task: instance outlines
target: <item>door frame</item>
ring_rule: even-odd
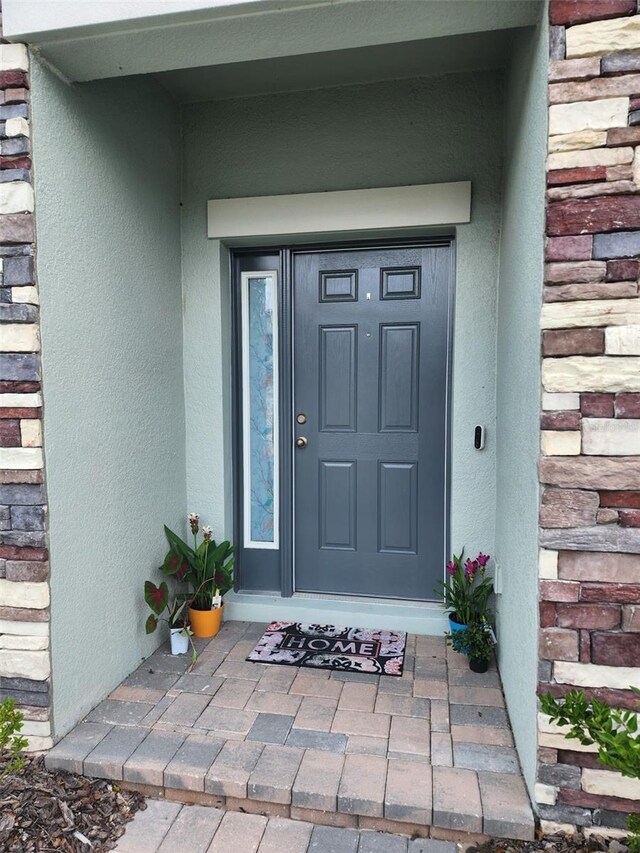
[[[337,241],[230,248],[232,329],[232,460],[233,482],[233,528],[237,551],[237,568],[234,587],[236,591],[244,591],[244,569],[241,555],[244,530],[243,510],[244,506],[242,454],[244,441],[242,435],[242,365],[243,361],[241,316],[240,259],[263,255],[278,256],[278,263],[271,265],[279,274],[277,299],[278,315],[278,356],[279,482],[280,514],[279,535],[280,589],[267,591],[286,597],[295,596],[295,476],[293,388],[295,375],[294,352],[294,323],[293,258],[299,254],[323,252],[439,246],[448,246],[451,254],[450,277],[448,284],[445,426],[445,484],[443,500],[444,552],[442,556],[443,576],[450,549],[451,433],[453,336],[456,272],[456,236],[450,233],[437,236],[367,240],[348,239]],[[342,599],[364,597],[326,593],[331,596]],[[438,599],[424,599],[431,603]]]

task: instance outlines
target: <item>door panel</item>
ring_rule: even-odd
[[[356,369],[357,329],[354,325],[347,327],[320,327],[319,377],[318,382],[320,389],[320,429],[324,431],[356,431],[357,374]]]
[[[294,387],[295,438],[306,437],[307,444],[294,450],[295,590],[302,591],[432,600],[434,583],[441,577],[445,548],[445,520],[447,424],[447,379],[451,245],[443,244],[416,247],[293,253]]]
[[[320,532],[319,548],[323,549],[356,550],[356,482],[357,470],[355,461],[332,462],[320,460],[320,492],[318,525]]]
[[[378,429],[382,432],[393,431],[416,432],[418,428],[417,420],[419,397],[418,372],[419,350],[419,327],[416,323],[409,325],[381,325],[381,352],[379,374],[380,425]]]
[[[417,516],[417,463],[403,463],[379,462],[379,481],[378,485],[380,529],[379,551],[383,553],[397,553],[416,554],[418,521]]]

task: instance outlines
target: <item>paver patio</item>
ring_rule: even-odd
[[[117,853],[191,853],[309,853],[457,853],[459,847],[455,843],[428,839],[412,839],[388,833],[313,825],[309,822],[224,811],[196,805],[191,806],[165,801],[149,800],[145,810],[138,812],[115,849]]]
[[[187,673],[188,657],[172,657],[164,646],[150,657],[47,754],[47,766],[117,780],[160,798],[350,829],[373,829],[447,839],[469,834],[532,839],[534,822],[511,733],[496,665],[485,674],[472,673],[465,658],[446,648],[444,638],[409,635],[404,675],[400,678],[245,662],[266,625],[228,621],[216,638],[200,643],[200,656],[193,673]]]

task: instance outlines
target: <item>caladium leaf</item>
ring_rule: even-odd
[[[159,615],[164,611],[167,606],[169,598],[169,590],[166,582],[162,582],[158,588],[152,581],[145,581],[144,588],[145,601],[153,612],[154,614]]]
[[[162,565],[160,568],[164,575],[174,576],[179,580],[183,580],[189,569],[189,562],[172,548],[168,552]]]
[[[156,629],[158,624],[158,620],[156,616],[151,613],[146,620],[145,629],[147,634],[153,633]]]

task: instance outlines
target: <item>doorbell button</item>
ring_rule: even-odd
[[[476,450],[480,450],[484,449],[485,443],[485,428],[481,425],[476,425],[474,432],[474,447]]]

